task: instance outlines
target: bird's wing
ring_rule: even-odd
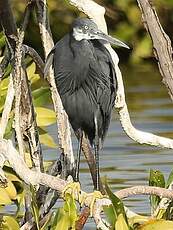
[[[61,39],[61,40],[57,42],[48,55],[46,59],[44,70],[44,77],[46,78],[49,72],[50,68],[53,63],[54,57],[55,52],[58,47],[61,47],[61,45],[63,41],[63,39]],[[65,39],[66,40],[68,36],[67,35],[64,37]]]
[[[95,53],[94,51],[95,57],[91,63],[90,61],[90,68],[89,73],[90,79],[97,79],[97,94],[96,96],[97,100],[97,104],[99,107],[100,112],[99,115],[98,122],[100,122],[99,126],[101,127],[100,131],[101,131],[100,135],[102,140],[103,141],[109,126],[111,114],[112,109],[114,104],[116,93],[116,76],[114,66],[111,57],[109,53],[105,47],[99,45],[99,43],[94,43],[94,45]]]

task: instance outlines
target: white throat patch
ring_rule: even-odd
[[[80,41],[84,39],[88,39],[87,40],[91,39],[89,35],[87,34],[89,33],[84,34],[81,29],[75,28],[73,28],[73,35],[75,39],[75,40]]]

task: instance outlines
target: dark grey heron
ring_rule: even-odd
[[[103,44],[106,42],[127,48],[129,47],[119,40],[103,33],[92,20],[85,18],[78,18],[73,22],[71,31],[58,42],[56,44],[48,56],[45,67],[45,74],[47,73],[50,66],[53,63],[56,85],[61,98],[65,110],[68,115],[71,125],[75,133],[78,133],[79,139],[79,146],[76,164],[75,181],[79,181],[79,167],[81,150],[81,146],[83,135],[85,135],[89,140],[91,145],[94,146],[95,151],[96,171],[96,183],[93,187],[97,190],[99,190],[99,150],[104,140],[110,123],[111,115],[116,95],[116,76],[113,61],[108,51]]]

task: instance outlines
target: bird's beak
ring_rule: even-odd
[[[113,44],[117,46],[123,47],[129,49],[131,48],[128,46],[123,42],[116,38],[111,37],[111,36],[106,34],[99,30],[100,31],[96,31],[94,32],[95,38],[94,37],[93,35],[94,40],[95,39],[98,39],[104,40],[108,42],[109,43]]]

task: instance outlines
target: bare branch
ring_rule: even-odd
[[[4,52],[4,56],[0,64],[0,82],[5,73],[5,70],[9,63],[11,56],[10,58],[10,54],[8,48],[6,48]]]
[[[113,50],[109,44],[105,44],[106,47],[110,53],[112,57],[112,59],[114,63],[117,79],[118,87],[116,100],[115,104],[115,108],[117,109],[120,116],[120,121],[123,128],[127,135],[132,139],[137,142],[141,144],[146,144],[164,148],[168,148],[172,149],[173,147],[173,140],[168,138],[160,137],[156,135],[138,130],[132,125],[130,119],[125,99],[124,88],[121,71],[120,70],[118,66],[119,59],[117,55],[114,50]],[[93,1],[89,0],[87,2],[87,0],[83,2],[83,0],[72,0],[71,3],[75,2],[75,6],[77,6],[90,17],[97,23],[99,20],[98,27],[101,29],[105,31],[105,22],[101,27],[101,23],[104,17],[104,15],[98,14],[96,9],[97,5]],[[88,12],[87,10],[91,10],[91,13],[90,11]],[[100,6],[98,6],[99,10]],[[97,11],[100,12],[102,11]],[[103,10],[102,13],[104,12]]]
[[[90,214],[90,209],[87,207],[85,207],[80,214],[80,215],[77,221],[76,220],[75,229],[78,230],[82,230]]]
[[[51,86],[51,91],[53,103],[57,118],[58,135],[59,145],[63,155],[64,155],[65,160],[66,164],[63,166],[67,169],[63,170],[66,174],[74,168],[74,159],[72,147],[71,137],[70,126],[68,121],[68,117],[64,109],[59,95],[57,91],[55,83],[53,70],[51,70],[49,74],[49,78],[48,80]],[[50,30],[49,21],[47,15],[47,13],[46,0],[36,0],[38,20],[40,29],[41,36],[46,58],[49,53],[53,47],[53,42]],[[68,175],[64,175],[65,177]]]
[[[171,45],[171,41],[168,36],[164,31],[159,21],[159,19],[155,10],[150,0],[137,0],[139,6],[141,11],[144,25],[150,36],[153,42],[153,46],[154,54],[158,62],[158,67],[159,65],[160,72],[163,78],[163,82],[166,86],[168,90],[168,92],[172,100],[173,100],[173,62],[172,55],[173,53]]]
[[[16,149],[13,146],[12,142],[9,140],[0,139],[0,152],[10,164],[13,168],[15,172],[19,175],[19,177],[25,181],[25,183],[34,185],[38,185],[38,184],[50,187],[51,188],[56,190],[60,194],[62,193],[67,183],[66,181],[56,177],[43,173],[34,171],[29,169],[23,159],[18,153]],[[121,199],[123,199],[130,196],[139,195],[156,195],[162,198],[164,197],[166,198],[173,199],[173,194],[171,190],[163,188],[148,186],[136,186],[129,188],[120,190],[120,191],[115,192],[115,195]],[[99,214],[97,210],[101,210],[102,205],[110,205],[111,203],[109,199],[108,198],[104,198],[102,199],[98,199],[95,204],[94,213],[95,218],[99,218],[98,217]],[[88,195],[83,191],[81,191],[80,195],[86,198],[84,202],[84,205],[89,207],[91,203],[92,199],[92,194],[88,194]],[[78,202],[79,200],[78,194],[76,194],[75,198]],[[97,226],[100,220],[96,220],[97,224]]]
[[[14,99],[14,93],[13,82],[12,75],[10,75],[9,78],[9,82],[7,94],[5,102],[3,111],[0,123],[0,138],[3,138],[7,125],[11,110],[13,101]]]
[[[156,195],[162,198],[165,197],[172,199],[173,199],[173,195],[172,191],[167,189],[158,187],[150,186],[136,186],[129,188],[120,190],[120,191],[115,192],[115,195],[119,197],[121,199],[127,198],[127,197],[135,195]]]
[[[67,182],[57,177],[56,177],[43,173],[32,170],[29,169],[21,156],[20,156],[10,140],[0,139],[0,154],[4,154],[3,155],[7,161],[8,160],[10,164],[14,170],[25,183],[33,185],[41,184],[49,187],[56,190],[61,194],[67,184]],[[115,195],[119,197],[121,199],[123,199],[130,196],[137,195],[156,195],[160,197],[166,197],[172,199],[173,199],[173,194],[171,190],[163,188],[148,186],[136,186],[129,188],[120,190],[120,191],[115,192]],[[91,199],[91,197],[89,197],[90,198],[86,198],[88,203]],[[80,191],[83,193],[85,192]]]
[[[23,45],[23,49],[25,53],[26,54],[27,54],[32,58],[36,65],[38,72],[39,70],[39,74],[43,79],[44,75],[44,70],[43,72],[44,68],[44,63],[42,59],[38,53],[37,54],[36,50],[31,47],[27,46],[28,45]]]
[[[15,60],[13,74],[14,83],[15,97],[15,110],[14,108],[15,116],[15,126],[16,136],[19,147],[19,152],[24,158],[24,149],[22,133],[21,128],[21,123],[20,108],[21,98],[22,86],[22,82],[23,70],[21,65],[22,61],[22,52],[21,50],[22,44],[24,37],[24,33],[22,33],[19,38],[16,42],[15,56],[14,57]]]
[[[173,141],[172,139],[158,136],[151,133],[146,132],[138,130],[132,125],[130,119],[127,107],[127,105],[122,106],[124,107],[118,108],[118,112],[120,116],[120,121],[123,128],[127,135],[132,139],[137,142],[141,144],[146,144],[163,148],[173,149]]]

